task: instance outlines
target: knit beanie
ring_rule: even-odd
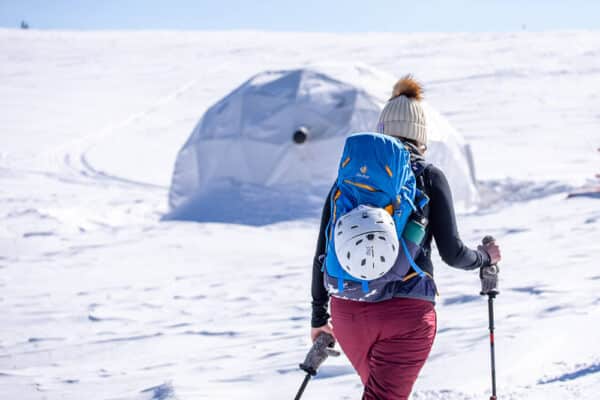
[[[386,134],[392,136],[410,139],[414,140],[420,144],[427,144],[427,135],[425,114],[420,102],[422,98],[423,91],[422,86],[409,75],[407,75],[398,81],[394,86],[392,96],[383,109],[380,115],[376,130],[380,133]]]

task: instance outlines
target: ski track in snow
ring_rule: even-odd
[[[598,33],[374,35],[231,33],[121,33],[23,32],[0,30],[3,95],[0,100],[2,129],[7,132],[0,159],[0,305],[4,323],[0,335],[0,392],[8,399],[177,399],[292,398],[303,377],[297,367],[308,349],[310,271],[318,220],[293,221],[260,227],[209,223],[158,223],[165,210],[169,179],[176,153],[206,107],[257,71],[309,64],[322,59],[361,60],[398,75],[412,71],[427,84],[429,100],[472,142],[485,208],[459,217],[464,241],[474,245],[486,234],[492,234],[503,244],[502,292],[496,303],[498,387],[502,399],[596,399],[600,384],[596,331],[599,319],[598,270],[598,201],[590,198],[565,199],[567,193],[585,182],[597,169],[598,51]],[[435,270],[441,293],[438,303],[439,332],[434,348],[411,397],[416,400],[468,400],[490,396],[486,303],[477,293],[477,276],[443,267],[438,258]],[[304,398],[359,398],[361,383],[343,356],[328,361],[307,389]],[[537,148],[526,173],[522,167],[533,145]],[[564,132],[579,135],[577,140],[564,142]],[[398,50],[392,57],[387,50],[392,45]]]

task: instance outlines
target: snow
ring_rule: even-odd
[[[496,236],[503,249],[501,293],[496,302],[498,392],[502,399],[596,399],[600,386],[600,352],[597,344],[599,312],[600,203],[593,197],[565,198],[570,191],[590,182],[598,169],[600,57],[600,33],[588,32],[477,34],[313,34],[246,32],[68,32],[0,30],[0,315],[0,392],[3,398],[34,399],[183,399],[292,398],[304,377],[297,368],[309,346],[310,272],[319,221],[311,218],[259,227],[226,223],[159,222],[167,209],[168,186],[176,154],[202,112],[250,76],[261,70],[295,68],[323,61],[363,62],[398,76],[412,71],[426,86],[428,100],[472,145],[484,208],[458,217],[464,241],[475,246],[486,233]],[[436,259],[436,279],[441,293],[437,306],[439,329],[432,353],[414,389],[413,400],[463,400],[489,397],[489,363],[486,301],[478,295],[477,274],[451,270]],[[361,383],[343,356],[327,361],[302,398],[359,398]]]

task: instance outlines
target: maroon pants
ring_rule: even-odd
[[[342,349],[359,375],[365,387],[362,400],[407,400],[415,381],[430,352],[436,333],[436,314],[433,304],[423,300],[403,298],[397,298],[375,303],[359,302],[331,297],[332,322],[335,336]]]

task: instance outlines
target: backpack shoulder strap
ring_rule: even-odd
[[[422,157],[418,157],[412,158],[411,156],[411,167],[414,174],[416,178],[422,177],[427,169],[432,165],[424,160]]]
[[[421,209],[428,203],[429,199],[428,194],[429,188],[427,185],[427,171],[432,164],[426,162],[422,157],[418,156],[418,158],[411,160],[411,168],[416,179],[417,188],[420,193],[420,197],[424,200],[418,203]]]
[[[328,246],[334,223],[336,218],[337,218],[335,200],[336,202],[339,190],[338,189],[337,184],[334,184],[331,189],[327,197],[327,200],[329,204],[329,218],[325,227],[325,236],[326,246]]]
[[[424,191],[425,189],[425,180],[423,177],[425,170],[429,168],[432,164],[428,163],[422,155],[420,154],[415,146],[409,143],[404,143],[405,147],[409,150],[410,154],[410,158],[411,168],[416,179],[417,179],[417,183],[420,189]]]

